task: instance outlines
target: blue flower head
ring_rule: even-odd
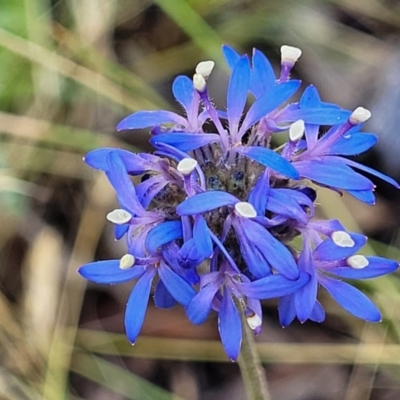
[[[398,267],[398,262],[378,257],[366,257],[357,253],[367,240],[365,236],[350,232],[337,220],[314,220],[317,192],[308,185],[309,181],[339,192],[345,191],[367,204],[374,204],[373,183],[358,171],[365,171],[399,187],[393,179],[347,158],[363,152],[375,144],[377,136],[360,130],[371,114],[361,106],[352,112],[321,100],[316,88],[311,85],[304,90],[298,102],[290,102],[290,98],[299,90],[301,81],[290,79],[290,73],[301,53],[298,48],[282,46],[281,72],[277,79],[269,61],[260,51],[254,50],[252,57],[242,56],[228,46],[223,46],[223,53],[231,72],[227,90],[227,111],[219,110],[210,100],[207,81],[214,67],[212,60],[198,63],[193,79],[179,75],[173,83],[172,92],[184,111],[185,117],[170,111],[139,111],[123,119],[117,126],[118,130],[149,129],[155,154],[135,154],[122,149],[104,148],[91,151],[84,159],[88,165],[105,173],[116,192],[119,206],[106,216],[114,224],[116,239],[125,238],[127,249],[121,259],[88,263],[78,270],[82,276],[96,283],[115,283],[136,280],[126,308],[125,321],[127,337],[133,343],[140,332],[152,287],[156,306],[166,308],[179,304],[185,308],[189,319],[196,324],[202,323],[213,310],[217,313],[220,336],[228,357],[235,361],[239,354],[242,336],[241,315],[256,335],[262,330],[261,299],[279,298],[280,323],[286,327],[295,319],[323,322],[325,313],[316,296],[321,286],[347,311],[367,321],[379,321],[381,317],[375,305],[357,289],[342,280],[372,278],[392,272]],[[273,148],[273,136],[287,135],[286,144]],[[292,244],[295,238],[301,239],[301,248]],[[248,108],[249,93],[255,99]],[[320,126],[329,127],[326,133],[321,132]]]

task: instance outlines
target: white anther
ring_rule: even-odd
[[[195,73],[193,77],[193,81],[194,87],[197,91],[202,92],[204,91],[206,87],[206,83],[205,79],[201,74],[197,73]]]
[[[116,209],[107,214],[106,218],[111,222],[120,225],[124,224],[128,222],[132,219],[132,215],[128,212],[122,209]]]
[[[198,163],[195,159],[189,158],[184,158],[179,162],[177,166],[177,170],[184,175],[188,175],[195,169],[198,164]]]
[[[254,208],[250,203],[246,202],[239,202],[235,204],[235,209],[238,214],[243,217],[248,218],[253,218],[257,216],[256,210]]]
[[[331,237],[333,241],[337,246],[342,247],[353,247],[355,244],[354,240],[351,237],[347,232],[343,231],[336,231],[332,233]]]
[[[120,259],[119,268],[123,270],[131,268],[135,263],[135,258],[133,255],[129,254],[126,254]]]
[[[282,62],[289,62],[293,64],[299,59],[302,53],[301,49],[295,47],[284,45],[282,46],[281,47],[281,58]]]
[[[355,269],[362,269],[368,266],[369,262],[367,258],[365,256],[361,255],[354,255],[346,259],[346,261],[347,265]]]
[[[261,326],[262,322],[261,318],[255,313],[251,316],[246,317],[247,324],[249,325],[250,329],[254,330]]]
[[[298,120],[291,125],[289,129],[289,136],[290,140],[295,142],[301,139],[304,133],[305,127],[304,121],[302,120]]]
[[[215,62],[210,60],[208,61],[203,61],[197,64],[195,71],[196,73],[201,75],[206,79],[209,77],[212,72],[215,65]]]
[[[351,124],[356,125],[362,123],[366,121],[371,117],[371,113],[369,110],[362,107],[357,107],[350,116],[349,121]]]

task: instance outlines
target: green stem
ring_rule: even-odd
[[[267,383],[264,370],[258,352],[253,333],[250,329],[242,312],[241,311],[242,319],[243,337],[242,341],[241,352],[238,362],[243,380],[246,390],[248,400],[270,400]]]

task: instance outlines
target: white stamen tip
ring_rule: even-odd
[[[193,77],[193,81],[194,87],[197,91],[202,92],[204,91],[206,87],[206,83],[205,79],[201,74],[197,73],[195,73]]]
[[[301,139],[304,133],[305,127],[304,121],[302,120],[298,120],[291,125],[289,129],[289,137],[291,141],[297,141]]]
[[[256,210],[254,208],[250,203],[246,202],[239,202],[235,204],[235,209],[238,214],[243,217],[248,218],[253,218],[257,216]]]
[[[282,46],[281,47],[281,58],[282,62],[289,62],[294,64],[300,57],[302,53],[301,49],[295,47],[284,45]]]
[[[261,318],[256,314],[255,313],[251,316],[246,317],[247,324],[249,325],[250,329],[254,330],[261,326],[262,322]]]
[[[369,110],[362,107],[357,107],[350,116],[349,121],[351,124],[356,125],[362,123],[366,121],[371,117],[371,113]]]
[[[135,258],[133,255],[129,254],[126,254],[120,259],[119,268],[124,270],[127,269],[131,268],[135,263]]]
[[[332,233],[331,237],[333,241],[337,246],[342,247],[353,247],[355,244],[354,240],[351,237],[347,232],[343,231],[336,231]]]
[[[189,158],[184,158],[179,162],[177,166],[177,170],[184,175],[189,175],[196,167],[198,163],[195,159]]]
[[[354,255],[346,259],[347,264],[352,268],[357,269],[362,269],[368,266],[369,262],[367,258],[365,256],[361,255]]]
[[[132,215],[128,212],[122,209],[116,209],[107,214],[106,218],[111,222],[120,225],[124,224],[130,221],[132,217]]]
[[[215,65],[215,62],[210,60],[208,61],[204,61],[197,64],[195,72],[201,75],[206,79],[209,77],[212,72]]]

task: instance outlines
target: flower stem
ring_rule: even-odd
[[[253,332],[250,330],[242,311],[241,316],[242,320],[243,336],[240,356],[238,362],[244,384],[246,389],[248,400],[270,400],[267,382],[265,376],[265,372],[262,366],[255,342]]]

